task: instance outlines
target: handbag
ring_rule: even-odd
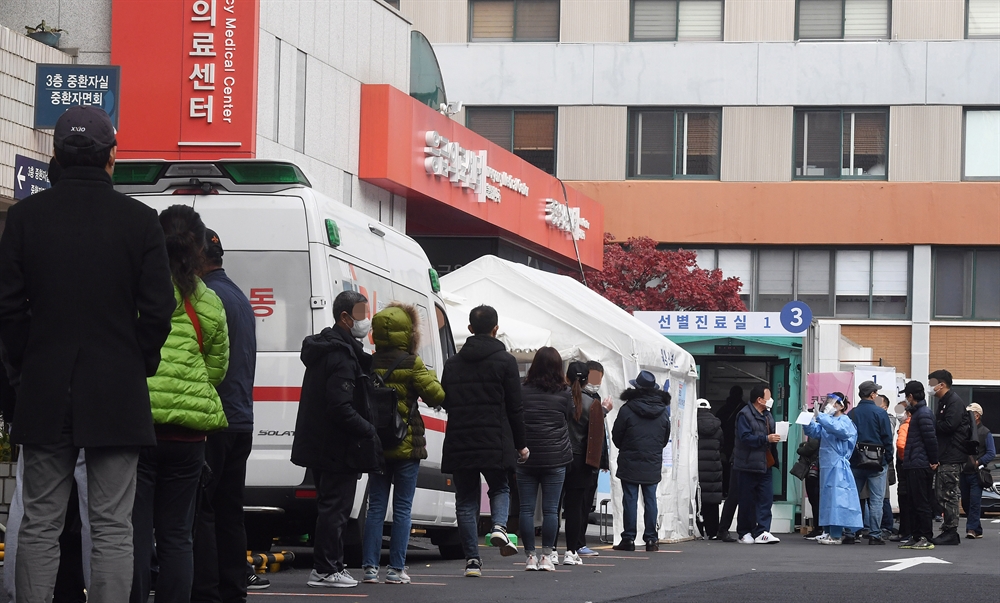
[[[383,450],[390,450],[398,446],[405,438],[408,432],[408,423],[399,412],[399,398],[398,391],[387,384],[391,375],[409,355],[404,354],[393,363],[382,376],[373,373],[374,388],[373,397],[374,424]]]
[[[989,489],[993,487],[994,483],[993,477],[991,472],[987,467],[983,467],[978,469],[978,479],[980,487],[984,489]]]
[[[851,467],[860,470],[874,472],[878,472],[882,470],[882,461],[884,454],[884,448],[879,445],[868,443],[857,443],[854,451],[850,460]]]
[[[810,465],[805,462],[801,458],[795,463],[794,463],[790,471],[791,474],[801,480],[804,480],[808,474],[810,470]]]

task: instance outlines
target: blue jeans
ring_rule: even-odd
[[[887,470],[883,467],[881,471],[874,473],[852,469],[856,481],[856,485],[859,495],[867,482],[869,493],[869,497],[866,502],[862,499],[862,514],[865,525],[868,529],[871,538],[881,538],[881,530],[880,526],[883,513],[883,502],[887,478]]]
[[[883,507],[881,523],[881,531],[883,535],[887,534],[891,534],[894,524],[891,502],[888,495],[883,498]]]
[[[480,559],[478,543],[478,521],[480,513],[481,486],[479,470],[459,470],[452,474],[455,486],[456,514],[459,526],[459,533],[466,559]],[[482,475],[486,480],[489,487],[488,493],[490,504],[493,525],[506,528],[509,511],[509,489],[506,472],[500,469],[482,471]]]
[[[538,490],[540,485],[542,492],[542,506],[543,516],[542,539],[543,553],[548,553],[554,548],[559,529],[559,504],[566,471],[566,467],[548,468],[534,468],[519,466],[516,471],[518,492],[520,503],[520,536],[526,554],[535,551],[534,516]]]
[[[387,511],[390,489],[392,485],[392,496],[393,517],[389,561],[389,567],[400,570],[405,569],[405,561],[411,526],[411,511],[419,468],[419,460],[387,461],[385,471],[381,474],[369,474],[369,485],[368,508],[363,539],[363,548],[362,563],[363,567],[379,567],[384,523]]]
[[[966,531],[972,531],[980,535],[984,532],[980,521],[981,517],[981,509],[982,489],[979,483],[978,474],[972,474],[962,473],[960,477],[960,484],[962,507],[966,510],[967,516],[967,520]]]
[[[639,484],[622,481],[623,530],[621,537],[623,542],[634,542],[637,535],[637,510],[638,496],[641,488],[644,507],[644,529],[643,538],[644,542],[657,541],[656,521],[658,512],[656,496],[657,484]]]
[[[738,479],[739,485],[739,504],[737,518],[737,532],[740,537],[748,533],[755,538],[770,530],[771,525],[773,500],[772,469],[762,473],[740,471]]]

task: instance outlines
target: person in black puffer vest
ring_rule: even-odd
[[[701,514],[703,523],[699,521],[699,527],[706,539],[716,540],[719,524],[719,507],[722,501],[723,463],[721,452],[723,441],[723,434],[721,420],[711,413],[711,406],[708,400],[701,399],[697,400],[698,455],[698,473],[701,492]]]
[[[555,348],[543,347],[537,351],[524,382],[521,395],[524,411],[525,434],[528,446],[532,453],[516,470],[520,505],[521,536],[527,557],[525,569],[529,571],[541,570],[554,571],[559,559],[554,546],[559,527],[559,503],[567,467],[574,459],[569,437],[568,423],[574,416],[574,402],[562,371],[562,360]],[[543,500],[542,555],[536,556],[533,523],[537,493],[540,488]]]
[[[622,503],[624,528],[619,543],[612,548],[622,551],[633,551],[635,538],[637,534],[637,503],[640,488],[643,496],[645,527],[643,537],[647,551],[658,551],[656,527],[657,511],[656,489],[661,479],[662,465],[662,452],[668,441],[670,432],[669,407],[671,398],[669,393],[660,391],[653,374],[648,371],[641,371],[636,379],[629,381],[634,387],[623,392],[620,398],[627,403],[620,409],[612,431],[612,438],[618,452],[616,476],[621,480],[623,495]]]

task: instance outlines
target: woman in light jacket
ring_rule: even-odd
[[[553,347],[541,347],[535,355],[522,388],[522,399],[527,446],[531,453],[525,463],[518,466],[516,472],[520,506],[520,532],[526,555],[526,571],[554,571],[558,561],[555,544],[559,526],[558,508],[567,466],[574,460],[569,438],[568,423],[574,415],[574,403],[562,370],[562,358]],[[540,557],[535,554],[534,517],[537,493],[541,487],[543,500],[542,553]]]
[[[198,278],[206,242],[206,229],[199,215],[189,206],[173,205],[158,216],[164,232],[177,305],[171,318],[171,331],[161,351],[161,360],[156,373],[148,382],[157,447],[142,449],[139,457],[133,515],[134,549],[134,574],[130,603],[146,603],[150,590],[150,571],[155,529],[156,556],[159,567],[155,599],[157,603],[189,603],[193,578],[193,521],[204,461],[206,435],[229,426],[216,388],[228,370],[229,346],[226,318],[221,299]]]
[[[814,420],[803,428],[807,437],[819,439],[820,493],[819,525],[827,528],[829,535],[818,540],[822,545],[841,545],[844,529],[860,530],[863,526],[861,510],[856,484],[849,462],[857,441],[857,430],[850,418],[845,415],[846,402],[841,395],[830,394],[821,415],[819,403],[814,406]]]

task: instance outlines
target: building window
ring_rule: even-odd
[[[740,295],[749,310],[779,312],[784,305],[793,300],[806,301],[815,316],[854,318],[905,318],[909,315],[910,255],[909,250],[848,250],[763,248],[759,249],[696,249],[698,267],[705,269],[719,268],[725,277],[738,277],[742,284]]]
[[[631,29],[633,41],[721,41],[723,37],[723,0],[632,0]]]
[[[995,0],[966,0],[966,14],[967,18],[966,27],[967,38],[1000,38],[1000,3]]]
[[[876,39],[889,39],[891,0],[797,0],[797,38],[803,40]]]
[[[1000,319],[1000,249],[982,249],[936,248],[934,252],[934,316],[938,318],[948,318],[990,320]]]
[[[721,127],[721,110],[693,110],[633,109],[629,113],[628,178],[694,178],[719,179]]]
[[[1000,109],[991,110],[966,110],[965,117],[964,164],[963,177],[968,180],[995,180],[1000,179]]]
[[[795,159],[794,178],[813,179],[886,179],[888,124],[888,112],[883,109],[844,110],[832,109],[828,110],[797,110],[795,114]]]
[[[469,38],[471,42],[559,42],[560,0],[470,0],[470,25]]]
[[[556,108],[542,108],[520,109],[471,107],[466,110],[467,120],[467,127],[499,146],[507,150],[549,174],[555,173]]]

